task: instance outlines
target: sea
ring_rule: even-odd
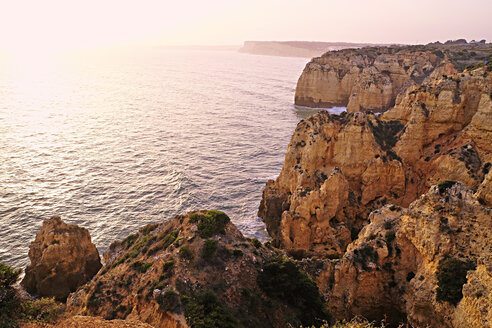
[[[31,54],[0,57],[0,258],[9,265],[22,268],[29,263],[28,250],[44,220],[58,214],[65,222],[87,228],[101,254],[113,241],[122,239],[147,224],[163,222],[178,214],[201,209],[217,209],[226,212],[245,236],[268,240],[268,235],[257,212],[265,182],[276,177],[281,170],[287,146],[298,122],[317,111],[312,109],[296,108],[293,104],[296,82],[309,59],[252,55],[229,51],[193,50],[142,47],[111,50],[75,52],[58,55]]]

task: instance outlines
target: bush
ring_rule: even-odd
[[[123,248],[128,249],[131,245],[135,244],[134,243],[138,238],[138,233],[134,234],[132,234],[127,237],[123,240],[121,244]]]
[[[175,262],[174,260],[169,260],[165,262],[163,266],[163,271],[167,272],[168,271],[174,266]]]
[[[281,256],[277,257],[273,257],[265,261],[262,271],[259,272],[257,281],[261,289],[270,297],[276,298],[293,306],[299,309],[299,316],[300,320],[303,325],[319,325],[329,318],[329,314],[324,308],[324,303],[317,286],[314,281],[307,276],[304,272],[300,271],[296,264],[287,258]]]
[[[204,243],[202,251],[202,258],[208,260],[209,260],[212,258],[216,251],[217,250],[218,242],[217,240],[209,239],[204,242]]]
[[[190,221],[193,223],[197,223],[198,231],[199,236],[204,239],[209,238],[218,233],[225,234],[225,227],[230,220],[230,218],[223,212],[214,210],[210,210],[205,212],[205,214],[195,213],[190,214]]]
[[[186,246],[181,247],[179,251],[179,254],[181,258],[188,259],[192,259],[193,257],[193,253],[189,246],[185,245]]]
[[[252,240],[251,238],[251,242],[254,247],[259,248],[263,245],[262,244],[257,238],[253,238]]]
[[[233,255],[236,257],[240,257],[244,255],[243,254],[242,250],[238,249],[234,249],[233,251]]]
[[[22,269],[15,269],[1,262],[0,263],[0,327],[8,328],[17,326],[15,318],[17,309],[19,305],[19,301],[16,293],[13,286],[19,277]]]
[[[212,327],[221,328],[232,328],[237,327],[237,323],[233,315],[229,312],[212,291],[208,290],[194,297],[183,297],[182,300],[184,304],[184,309],[186,320],[189,326],[193,328],[208,328]]]
[[[144,273],[152,266],[153,262],[142,262],[138,260],[139,261],[135,261],[132,265],[133,268],[141,272],[142,273]]]
[[[469,261],[465,262],[455,258],[446,257],[439,262],[439,264],[437,273],[438,285],[436,296],[436,301],[446,301],[455,306],[457,305],[462,298],[462,287],[466,282],[466,276],[468,271],[475,268],[475,264]]]
[[[179,308],[181,304],[180,303],[180,299],[178,294],[173,290],[169,289],[170,290],[167,290],[163,293],[159,294],[156,299],[159,305],[159,307],[163,310],[171,312],[176,312]]]
[[[163,237],[163,239],[161,245],[163,249],[165,249],[169,246],[174,243],[178,235],[178,231],[174,230],[175,231],[172,231]]]
[[[442,194],[448,190],[450,188],[458,182],[447,180],[442,182],[438,185],[438,187],[439,193]]]
[[[31,321],[37,321],[45,323],[54,323],[63,310],[63,306],[59,303],[55,302],[54,298],[43,298],[33,301],[26,301],[21,304],[21,308],[23,315],[24,319]]]

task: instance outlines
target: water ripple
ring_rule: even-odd
[[[65,221],[87,227],[100,251],[146,224],[160,222],[185,211],[207,208],[224,209],[245,235],[266,239],[264,224],[256,215],[264,183],[279,174],[289,139],[297,122],[312,111],[295,108],[292,104],[296,81],[305,64],[305,59],[255,56],[230,52],[186,52],[152,49],[100,56],[95,54],[65,59],[54,64],[40,63],[30,72],[19,66],[0,66],[0,186],[0,256],[11,265],[26,266],[28,248],[43,220],[53,215],[61,215]]]

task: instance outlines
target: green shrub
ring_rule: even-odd
[[[141,262],[140,260],[136,260],[132,265],[133,268],[141,272],[142,273],[144,273],[152,266],[153,262]]]
[[[181,305],[179,296],[174,290],[170,289],[162,293],[157,296],[156,300],[162,310],[172,312],[177,312],[180,306]]]
[[[217,250],[218,242],[217,240],[209,239],[204,242],[204,243],[202,251],[202,258],[208,260],[209,260],[212,258],[216,251]]]
[[[21,304],[21,310],[23,314],[23,319],[30,321],[37,321],[47,323],[52,323],[56,321],[56,320],[63,310],[63,306],[55,301],[54,298],[43,298],[33,301],[26,301]]]
[[[184,304],[184,312],[188,325],[193,328],[209,328],[213,327],[220,328],[232,328],[237,327],[237,323],[233,315],[229,312],[212,291],[208,290],[194,297],[182,297],[182,301]]]
[[[175,260],[169,260],[165,262],[163,266],[163,271],[167,271],[166,272],[170,270],[174,265],[175,264]]]
[[[18,327],[15,318],[16,314],[19,304],[19,300],[13,286],[17,281],[22,270],[20,269],[15,269],[1,262],[0,263],[0,327],[10,328],[11,327]]]
[[[190,248],[190,247],[186,245],[182,247],[181,247],[179,251],[179,254],[181,258],[188,259],[192,259],[193,257],[193,252]]]
[[[319,325],[330,318],[328,312],[325,310],[323,300],[317,286],[314,281],[307,276],[304,272],[300,271],[296,264],[287,258],[281,256],[277,257],[273,257],[265,261],[262,271],[259,272],[257,281],[261,289],[270,297],[276,298],[293,306],[300,310],[299,316],[300,320],[303,325]]]
[[[225,234],[225,227],[230,220],[230,218],[223,212],[214,210],[210,210],[205,212],[205,214],[195,213],[190,214],[190,222],[197,223],[198,231],[199,236],[204,239],[209,238],[218,233]]]
[[[438,187],[439,193],[442,194],[445,192],[454,185],[457,183],[454,181],[447,180],[442,182],[438,185]]]
[[[138,238],[138,233],[134,234],[132,234],[125,238],[121,243],[123,248],[128,249],[131,245],[135,244],[134,243]]]
[[[244,255],[243,254],[242,250],[238,249],[234,249],[233,251],[233,255],[236,257],[240,257]]]
[[[436,297],[437,301],[446,301],[456,306],[462,298],[462,287],[466,282],[466,276],[468,271],[474,269],[475,265],[471,262],[465,262],[456,258],[446,257],[439,262],[437,274],[438,286],[436,293]]]
[[[163,237],[162,243],[161,244],[163,249],[165,249],[169,246],[174,243],[178,235],[178,231],[174,230],[175,231],[172,231]]]
[[[253,238],[252,240],[251,238],[251,242],[254,247],[259,248],[263,245],[262,244],[257,238]]]

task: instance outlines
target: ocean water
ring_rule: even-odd
[[[217,209],[225,211],[246,236],[268,239],[263,223],[256,214],[265,182],[277,176],[280,171],[288,143],[297,123],[314,111],[294,107],[293,102],[296,82],[308,59],[258,56],[225,51],[186,51],[151,48],[120,51],[90,52],[54,57],[26,57],[3,59],[0,63],[0,255],[8,264],[20,267],[28,265],[28,249],[43,221],[53,215],[60,215],[66,222],[87,228],[101,253],[114,241],[123,238],[149,223],[163,222],[177,214],[199,209]]]

